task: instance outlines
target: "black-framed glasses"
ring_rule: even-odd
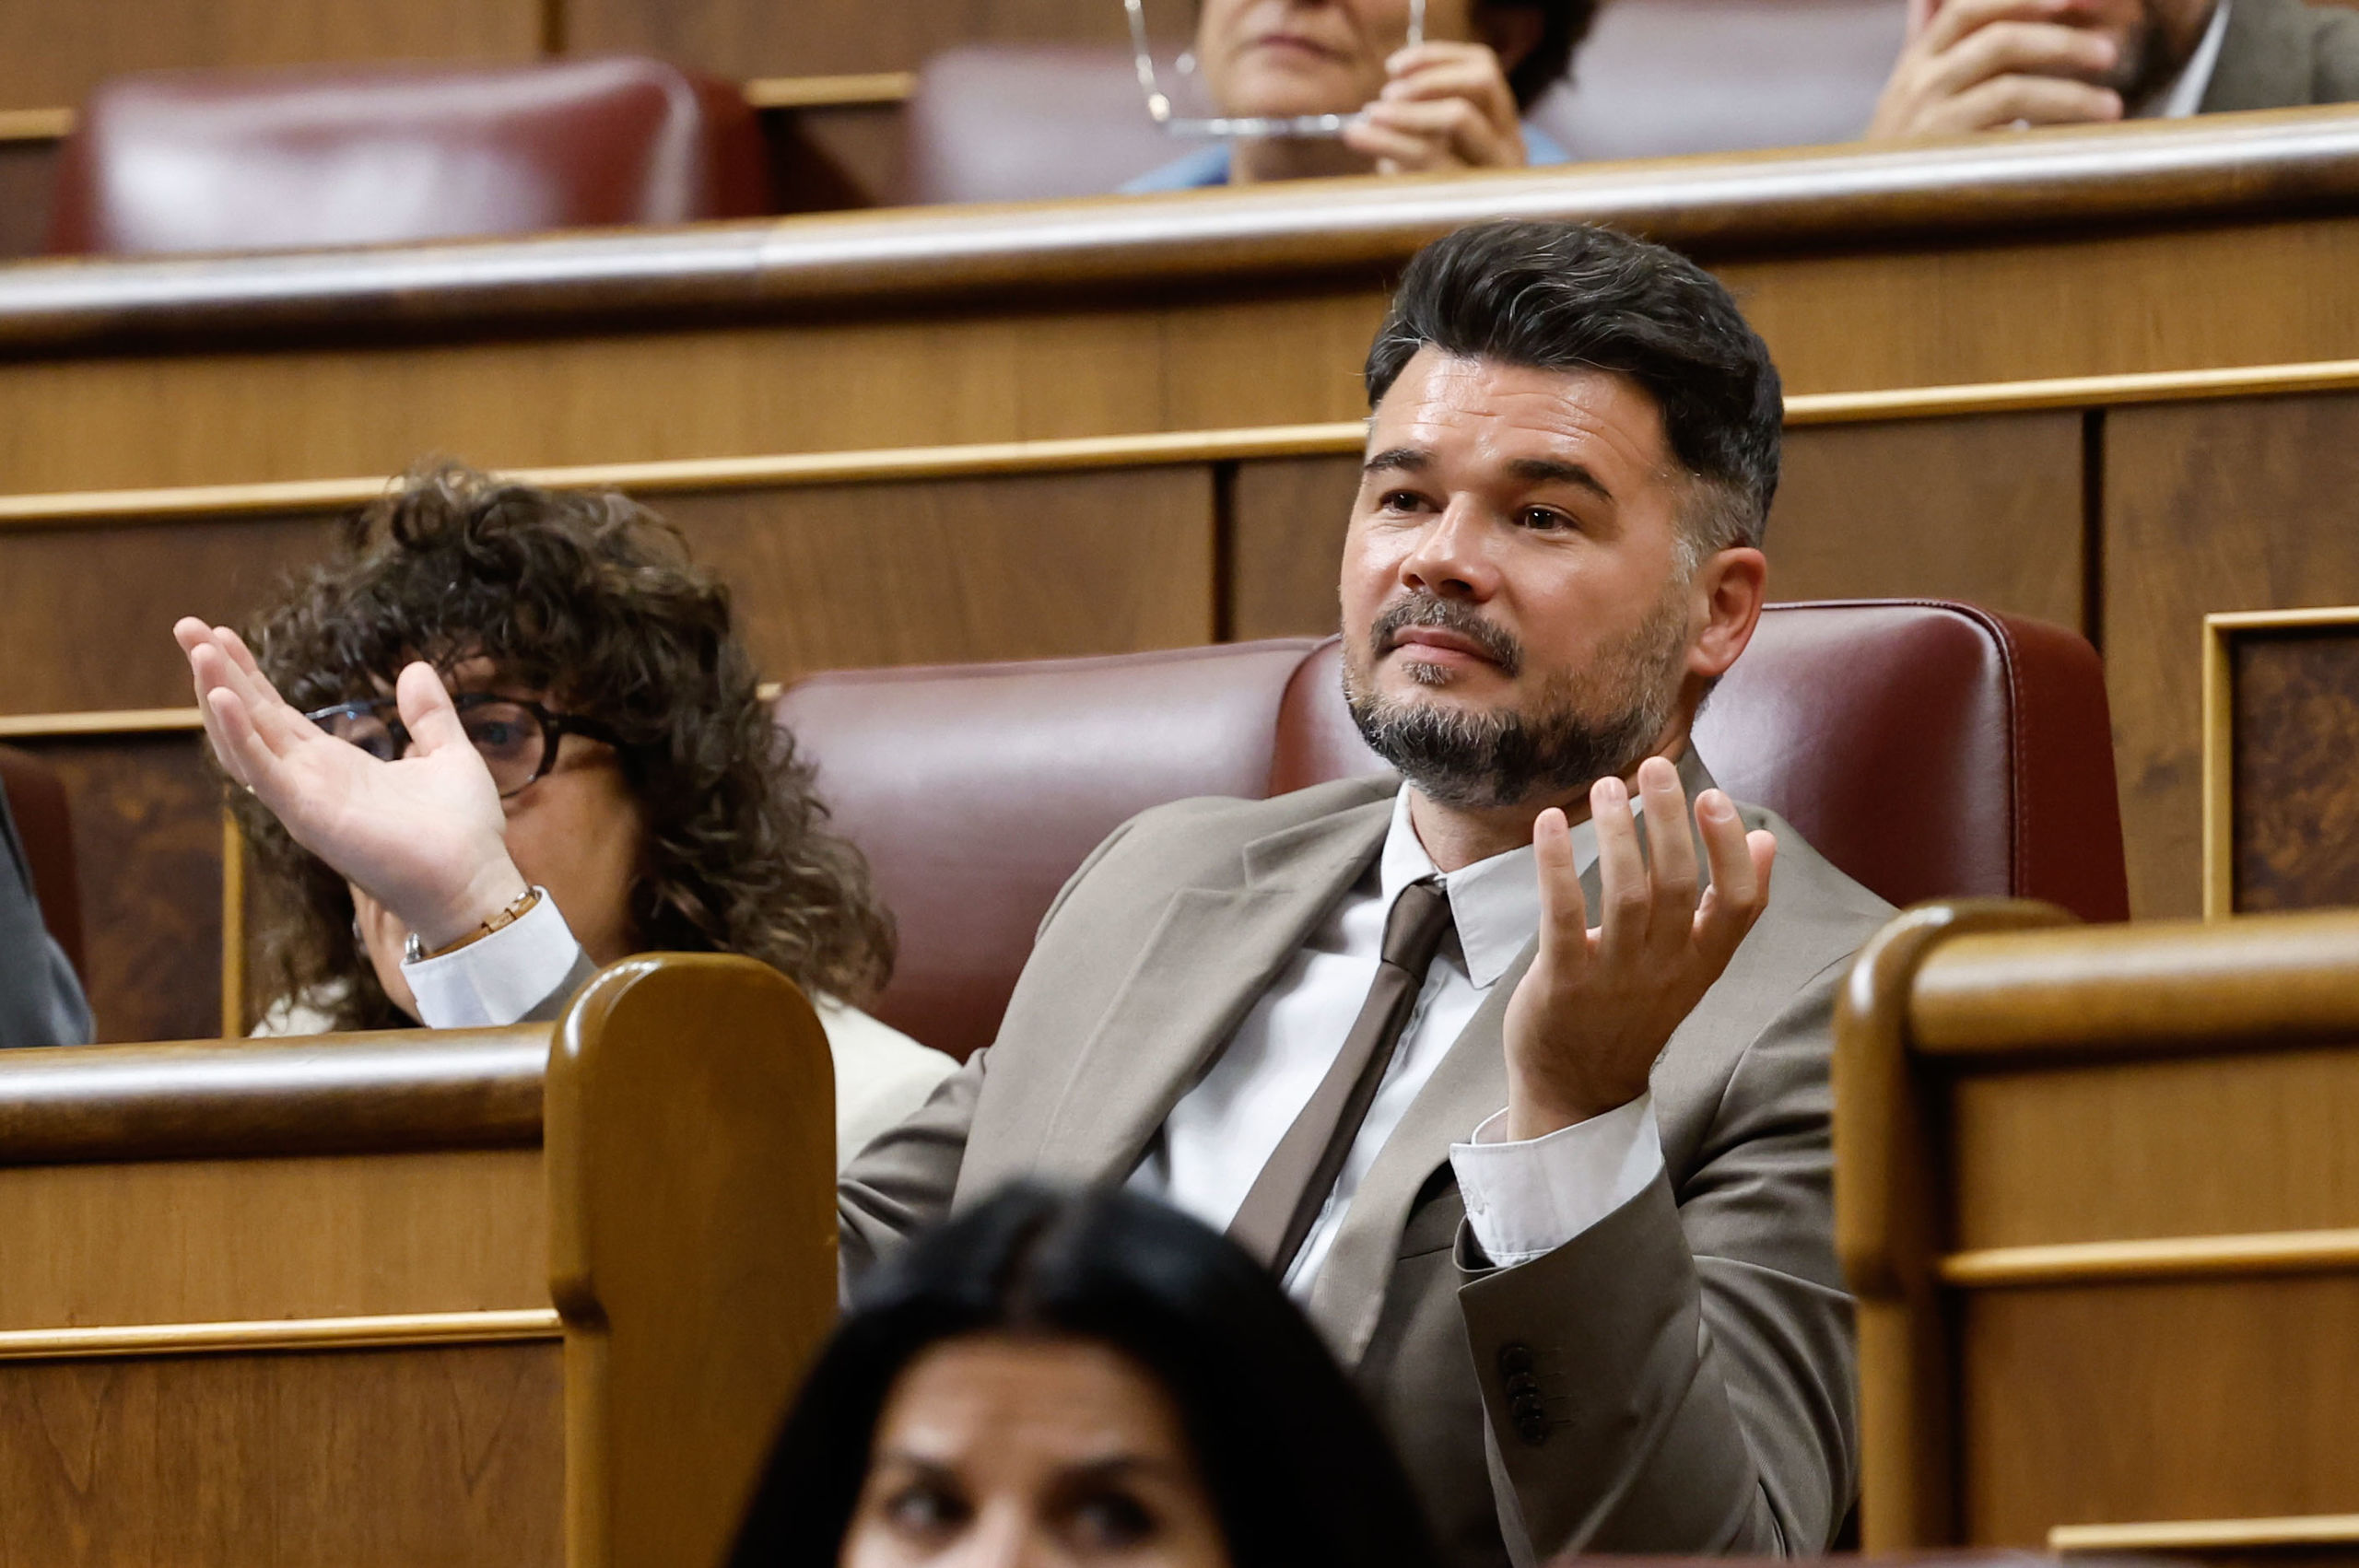
[[[619,746],[620,737],[607,725],[581,716],[556,712],[534,701],[492,694],[461,694],[453,699],[464,730],[487,766],[502,799],[512,797],[552,771],[563,734],[571,733]],[[312,711],[304,716],[333,737],[352,743],[385,762],[398,759],[408,752],[413,738],[399,717],[396,700],[389,696],[345,703]]]

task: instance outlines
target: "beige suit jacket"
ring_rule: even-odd
[[[1506,1102],[1500,1018],[1530,953],[1495,988],[1388,1141],[1346,1216],[1308,1305],[1396,1439],[1454,1563],[1527,1562],[1567,1548],[1620,1552],[1816,1552],[1826,1545],[1855,1493],[1855,1376],[1849,1306],[1832,1255],[1828,1069],[1832,998],[1849,956],[1891,912],[1769,813],[1743,809],[1781,841],[1770,903],[1727,972],[1672,1039],[1652,1077],[1668,1173],[1639,1197],[1555,1253],[1515,1268],[1492,1268],[1469,1240],[1448,1151]],[[1172,1106],[1215,1058],[1253,1001],[1381,848],[1397,779],[1328,784],[1266,802],[1195,800],[1151,810],[1119,829],[1074,876],[1047,917],[995,1041],[850,1166],[839,1189],[843,1255],[854,1277],[901,1235],[1018,1177],[1113,1183],[1127,1177]],[[1533,1378],[1546,1421],[1518,1425],[1511,1386]],[[1710,781],[1693,758],[1682,767],[1692,793]]]
[[[2298,0],[2229,0],[2229,15],[2219,57],[2199,110],[2204,113],[2325,104],[2359,99],[2359,16],[2339,5],[2306,5]]]

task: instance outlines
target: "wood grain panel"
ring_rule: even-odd
[[[2359,1226],[2359,1050],[2335,1049],[2140,1061],[1960,1078],[1953,1091],[1954,1245],[1964,1248]]]
[[[763,114],[760,121],[770,158],[774,211],[802,213],[898,205],[904,188],[905,116],[902,104],[825,105]]]
[[[220,1028],[221,824],[218,787],[201,757],[198,738],[187,731],[141,735],[21,739],[13,743],[54,766],[68,793],[83,912],[86,982],[100,1041],[173,1040],[217,1036]]]
[[[1766,537],[1772,597],[1780,601],[1853,597],[1943,597],[2080,628],[2083,617],[2083,415],[2061,411],[1911,422],[1800,427],[1786,434],[1782,478]]]
[[[541,0],[14,0],[0,10],[0,108],[42,108],[76,104],[99,78],[133,70],[400,59],[525,59],[541,46]]]
[[[2359,1278],[2350,1276],[1973,1293],[1965,1300],[1962,1334],[1965,1527],[1967,1544],[2038,1546],[2052,1524],[2359,1512]]]
[[[1203,644],[1215,631],[1212,484],[1208,466],[896,485],[888,484],[662,497],[657,503],[687,534],[698,558],[731,583],[742,635],[767,677],[781,680],[818,668],[1065,656]]]
[[[521,467],[1190,430],[1353,418],[1364,413],[1353,373],[1384,306],[1380,294],[1325,299],[1248,298],[1187,310],[1139,308],[677,333],[265,354],[0,362],[0,468],[14,494],[396,473],[422,453],[447,453],[487,466]]]
[[[566,0],[566,38],[570,50],[590,53],[616,51],[649,53],[734,76],[828,75],[916,69],[937,51],[963,42],[1024,41],[1116,42],[1126,38],[1121,7],[1111,0],[801,0],[791,6],[769,0]]]
[[[1359,480],[1360,461],[1356,455],[1246,462],[1236,466],[1231,488],[1228,563],[1231,637],[1238,639],[1332,634],[1337,628],[1341,554]]]
[[[2341,604],[2359,600],[2359,534],[2350,527],[2348,497],[2359,488],[2359,396],[2315,395],[2115,410],[2106,417],[2104,631],[2133,910],[2140,918],[2196,915],[2201,910],[2201,617],[2208,612]]]
[[[170,633],[175,620],[195,614],[223,624],[242,625],[280,595],[290,573],[321,558],[333,545],[336,526],[326,517],[284,517],[117,524],[100,528],[0,529],[0,665],[12,673],[0,697],[0,713],[100,711],[187,706],[194,701],[186,662]]]
[[[0,1274],[0,1328],[33,1328],[508,1309],[547,1306],[546,1198],[538,1151],[493,1150],[362,1156],[41,1166],[0,1170],[9,1268]]]
[[[7,1499],[7,1527],[0,1532],[0,1568],[68,1568],[150,1562],[195,1568],[522,1568],[562,1562],[562,1349],[551,1343],[420,1350],[18,1363],[0,1367],[0,1496]]]
[[[2250,632],[2231,638],[2231,825],[2234,874],[2233,907],[2239,913],[2359,906],[2359,776],[2353,776],[2353,758],[2359,755],[2359,641],[2348,628],[2297,632]]]

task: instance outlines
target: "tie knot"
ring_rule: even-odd
[[[1383,962],[1399,967],[1416,977],[1424,975],[1453,921],[1447,889],[1438,877],[1425,877],[1405,886],[1396,897],[1388,918],[1381,954]]]

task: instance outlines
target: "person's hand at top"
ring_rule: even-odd
[[[1394,53],[1386,62],[1387,82],[1379,96],[1341,135],[1345,145],[1373,159],[1379,173],[1390,174],[1468,169],[1524,167],[1528,161],[1519,107],[1498,55],[1485,43],[1429,41]]]
[[[222,768],[276,815],[295,840],[401,919],[428,950],[454,943],[530,889],[505,848],[506,813],[491,773],[467,736],[440,674],[428,664],[414,661],[400,673],[395,690],[400,717],[414,742],[406,755],[390,763],[324,731],[283,699],[236,632],[191,616],[175,625],[174,637],[189,659],[202,720]]]
[[[1867,135],[1871,141],[1911,140],[1961,135],[2005,127],[2118,121],[2126,113],[2122,84],[2143,72],[2147,35],[2142,0],[1910,0],[1907,42],[1877,104]]]
[[[1543,910],[1534,961],[1510,998],[1503,1028],[1508,1080],[1507,1140],[1535,1139],[1625,1105],[1648,1090],[1651,1068],[1674,1032],[1721,974],[1766,906],[1777,847],[1773,834],[1746,830],[1729,797],[1715,789],[1697,798],[1693,816],[1712,877],[1704,890],[1678,769],[1660,756],[1637,769],[1649,853],[1641,853],[1639,825],[1622,779],[1601,778],[1590,792],[1603,908],[1601,926],[1590,928],[1567,818],[1556,807],[1540,813],[1533,833]]]

